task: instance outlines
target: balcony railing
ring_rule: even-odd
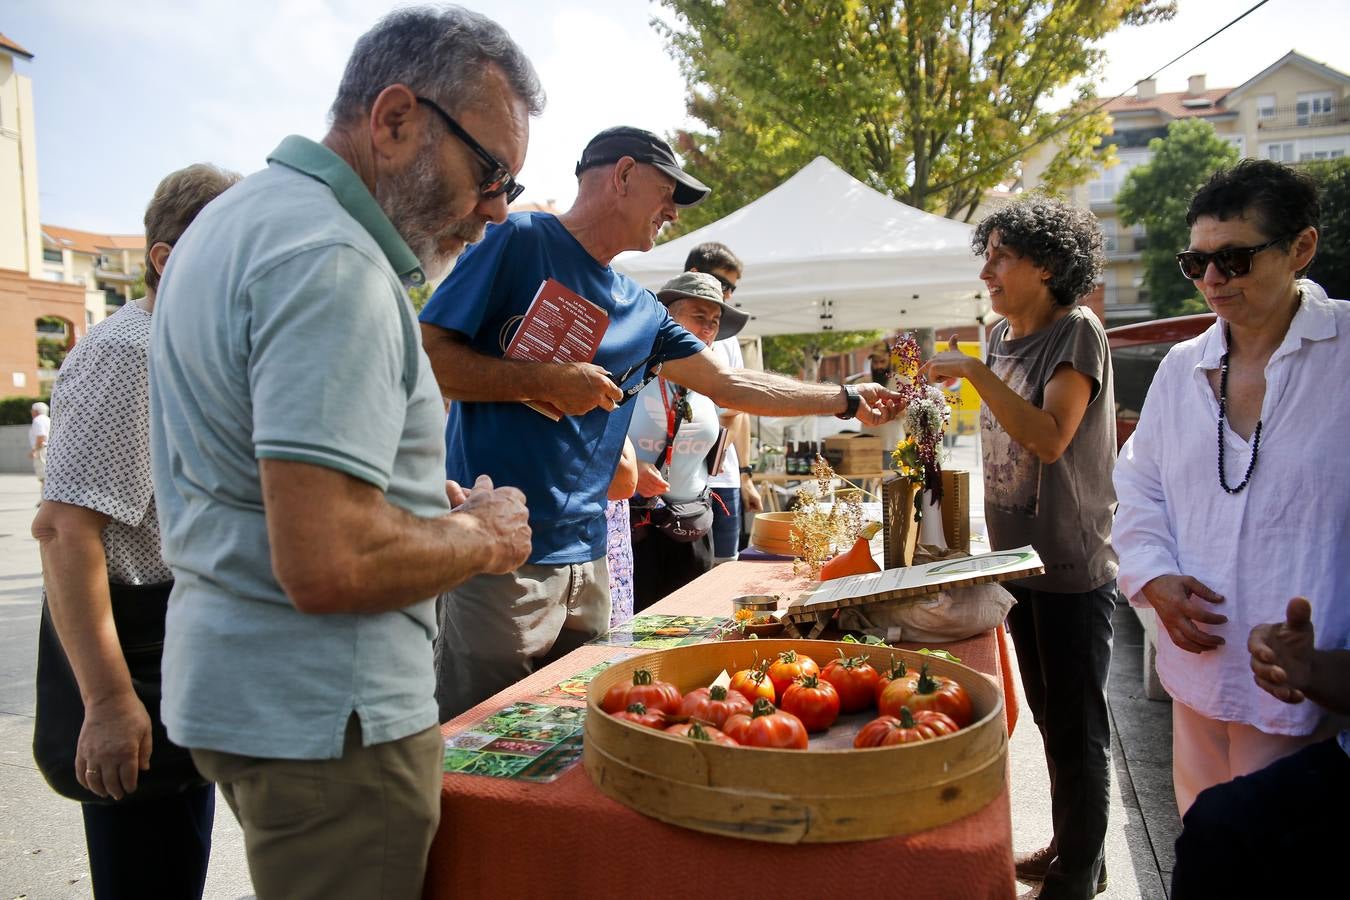
[[[1315,112],[1311,104],[1302,104],[1275,107],[1266,110],[1264,115],[1258,114],[1258,129],[1273,130],[1343,126],[1350,122],[1350,102],[1341,102],[1333,101],[1329,109],[1321,107]]]

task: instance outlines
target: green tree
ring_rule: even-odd
[[[1147,234],[1147,244],[1141,255],[1144,282],[1148,290],[1152,311],[1160,318],[1205,311],[1207,307],[1190,282],[1178,270],[1174,255],[1188,245],[1190,232],[1185,216],[1191,198],[1215,171],[1238,162],[1238,152],[1234,144],[1217,135],[1209,123],[1197,118],[1170,122],[1166,138],[1154,138],[1148,146],[1152,156],[1149,162],[1130,170],[1116,198],[1116,205],[1121,221],[1126,225],[1143,224]]]
[[[1176,5],[1168,0],[1115,0],[1105,3],[1080,0],[781,0],[771,3],[760,0],[660,0],[676,15],[674,24],[652,19],[688,82],[687,111],[706,128],[672,136],[693,175],[716,187],[708,201],[682,215],[681,230],[690,230],[725,215],[775,187],[782,179],[822,153],[870,187],[915,207],[968,220],[987,189],[1015,178],[1025,147],[1054,133],[1060,148],[1046,173],[1052,189],[1085,179],[1098,159],[1093,154],[1109,124],[1100,112],[1069,125],[1085,104],[1103,54],[1093,43],[1119,27],[1173,16]],[[1060,115],[1039,108],[1052,92],[1077,85],[1079,102]]]
[[[1350,157],[1309,164],[1307,170],[1318,183],[1320,192],[1321,216],[1318,250],[1308,276],[1323,286],[1331,297],[1350,300]]]
[[[809,334],[791,334],[762,337],[763,361],[765,370],[804,378],[812,383],[817,380],[819,362],[823,357],[833,354],[847,352],[882,339],[883,331],[829,331]]]

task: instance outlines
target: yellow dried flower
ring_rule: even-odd
[[[809,570],[813,577],[818,577],[822,565],[839,550],[848,548],[855,542],[864,524],[861,503],[857,492],[851,492],[849,496],[836,495],[836,501],[827,512],[819,501],[829,490],[836,475],[824,458],[818,455],[811,469],[818,488],[815,492],[803,491],[799,493],[800,503],[794,512],[791,539],[795,556],[794,573]]]

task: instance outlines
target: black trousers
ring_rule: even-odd
[[[633,543],[633,569],[634,613],[640,612],[711,569],[713,557],[711,532],[694,542],[682,543],[671,540],[655,529],[647,527],[645,536]]]
[[[1110,665],[1116,585],[1114,581],[1084,593],[1054,593],[1013,586],[1008,588],[1018,601],[1008,616],[1027,704],[1042,735],[1049,772],[1054,833],[1051,846],[1056,853],[1039,896],[1043,898],[1093,898],[1098,872],[1102,863],[1109,802],[1110,727],[1105,688]]]
[[[197,900],[202,896],[208,867],[215,802],[215,785],[204,784],[165,798],[112,805],[81,803],[94,897],[98,900]]]
[[[1256,772],[1202,791],[1184,816],[1182,833],[1177,840],[1171,895],[1174,900],[1206,898],[1326,897],[1344,895],[1346,879],[1341,856],[1350,844],[1347,812],[1350,808],[1350,758],[1334,738],[1307,747]]]

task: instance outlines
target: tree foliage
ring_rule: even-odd
[[[705,129],[675,134],[674,141],[693,174],[716,188],[707,202],[682,215],[682,228],[691,229],[721,217],[770,190],[818,155],[825,155],[862,182],[912,206],[968,221],[986,190],[1014,178],[1025,147],[1055,132],[1061,147],[1046,173],[1051,190],[1087,178],[1108,119],[1098,112],[1068,126],[1090,94],[1102,53],[1092,43],[1124,24],[1137,24],[1174,15],[1175,4],[1166,0],[889,0],[723,0],[660,0],[676,15],[673,25],[653,18],[688,83],[687,110]],[[1077,85],[1080,102],[1063,114],[1046,113],[1039,105],[1051,92]]]
[[[1160,318],[1205,311],[1207,307],[1190,282],[1178,270],[1174,255],[1189,244],[1190,229],[1186,222],[1186,214],[1191,198],[1216,170],[1238,162],[1238,151],[1232,143],[1217,135],[1210,124],[1200,119],[1184,119],[1170,122],[1166,138],[1154,138],[1148,145],[1152,156],[1149,162],[1130,170],[1116,199],[1117,210],[1123,224],[1143,223],[1147,233],[1147,245],[1141,255],[1144,282],[1148,289],[1152,311]]]
[[[1318,183],[1320,194],[1321,218],[1318,250],[1308,276],[1323,286],[1331,297],[1350,300],[1350,157],[1333,160],[1308,164],[1307,171]]]
[[[776,335],[762,338],[764,370],[805,378],[813,383],[817,379],[819,362],[824,357],[832,354],[848,352],[857,348],[880,340],[884,333],[880,331],[830,331],[821,333]]]

